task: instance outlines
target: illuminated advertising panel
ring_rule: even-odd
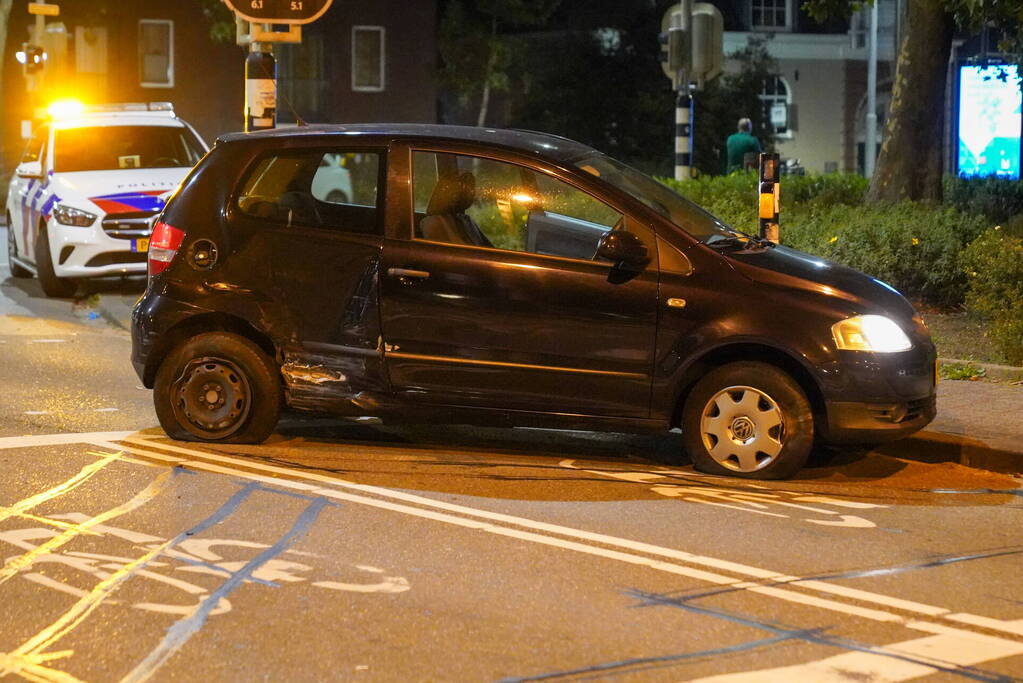
[[[1021,102],[1020,81],[1016,65],[979,66],[961,65],[959,71],[958,154],[957,170],[960,176],[996,176],[1015,179],[1020,178]]]

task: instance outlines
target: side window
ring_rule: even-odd
[[[378,235],[381,231],[379,205],[380,199],[381,155],[376,152],[330,150],[326,152],[320,150],[283,153],[266,157],[259,161],[243,182],[237,203],[239,210],[245,215],[290,227],[299,226]]]
[[[598,242],[604,233],[622,225],[622,214],[575,187],[527,167],[483,158],[427,152],[415,152],[413,160],[413,185],[416,221],[416,237],[433,241],[488,247],[589,260],[594,258]]]

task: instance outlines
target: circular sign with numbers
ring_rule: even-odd
[[[224,0],[228,7],[245,20],[256,23],[279,24],[308,24],[320,18],[332,4],[333,0]]]

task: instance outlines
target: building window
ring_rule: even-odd
[[[140,83],[142,87],[169,88],[174,86],[174,26],[172,21],[164,20],[139,20],[139,49]]]
[[[352,90],[360,92],[382,92],[385,88],[385,28],[378,26],[353,26],[352,43]]]
[[[751,25],[753,29],[784,30],[790,28],[788,8],[788,0],[752,0],[751,7]]]
[[[764,112],[764,120],[772,124],[777,136],[783,138],[792,138],[791,113],[791,92],[785,80],[779,76],[774,76],[766,79],[760,96]]]

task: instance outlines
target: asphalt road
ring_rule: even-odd
[[[0,262],[0,645],[0,677],[33,681],[252,680],[458,681],[589,680],[654,681],[692,680],[787,681],[1017,680],[1023,677],[1022,488],[1018,480],[950,464],[929,464],[873,452],[819,460],[790,482],[752,483],[699,475],[680,457],[678,435],[660,438],[537,430],[425,426],[405,427],[289,417],[265,445],[209,447],[168,441],[157,427],[149,392],[140,388],[128,361],[127,313],[139,292],[139,283],[94,284],[77,300],[46,301],[34,280],[13,280]]]

